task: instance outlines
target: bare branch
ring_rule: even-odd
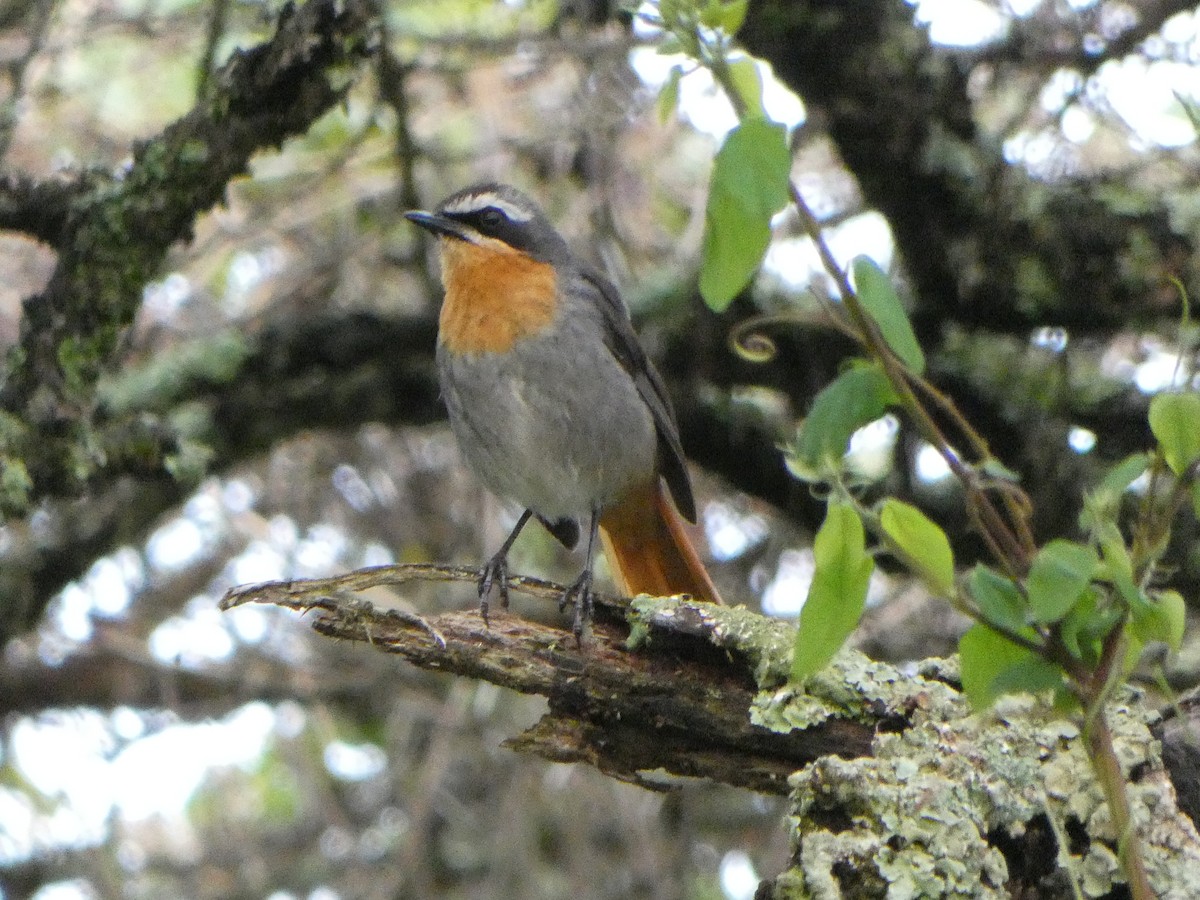
[[[60,180],[36,180],[16,174],[9,174],[0,178],[0,229],[21,232],[55,247],[59,241],[67,220],[71,201],[84,189],[80,183]]]

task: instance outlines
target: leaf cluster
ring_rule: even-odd
[[[825,244],[819,225],[790,179],[791,157],[784,128],[769,121],[752,81],[733,73],[751,71],[754,62],[733,52],[730,38],[741,18],[733,4],[673,2],[659,4],[667,52],[683,52],[709,71],[729,96],[741,120],[717,152],[709,195],[700,289],[709,306],[721,310],[748,285],[768,248],[773,218],[789,201],[814,244],[839,296],[825,305],[831,325],[857,341],[861,351],[816,398],[785,452],[790,471],[829,499],[826,516],[814,543],[815,571],[796,633],[791,676],[799,684],[827,665],[857,624],[865,606],[875,553],[891,554],[929,588],[976,621],[959,642],[962,686],[976,707],[984,709],[1005,693],[1050,693],[1062,710],[1082,710],[1090,756],[1125,844],[1123,862],[1135,898],[1152,896],[1128,812],[1129,803],[1105,719],[1104,704],[1128,677],[1148,644],[1158,642],[1177,652],[1184,636],[1184,598],[1158,586],[1159,565],[1176,515],[1187,506],[1200,517],[1200,393],[1163,393],[1150,404],[1149,423],[1156,445],[1120,463],[1085,497],[1079,540],[1056,539],[1039,546],[1032,535],[1032,505],[1015,474],[1008,470],[954,405],[925,378],[925,358],[903,305],[886,272],[865,255],[843,270]],[[938,453],[962,487],[966,514],[993,557],[959,576],[945,530],[917,508],[890,497],[869,505],[862,500],[861,479],[846,462],[851,436],[890,412],[898,413]],[[1120,519],[1122,499],[1137,486],[1138,512],[1131,526]],[[684,71],[678,67],[664,90],[661,109],[672,109]]]

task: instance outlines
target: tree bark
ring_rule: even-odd
[[[596,621],[580,647],[565,630],[497,614],[489,628],[475,612],[427,617],[376,609],[353,595],[358,591],[420,580],[473,581],[475,570],[434,566],[383,566],[333,578],[246,586],[229,592],[222,605],[263,602],[315,613],[316,631],[402,656],[418,667],[475,678],[547,698],[551,709],[539,723],[507,744],[558,761],[585,762],[612,776],[652,788],[667,788],[679,777],[702,777],[758,791],[792,796],[794,822],[792,867],[761,887],[759,896],[821,895],[884,896],[891,886],[905,896],[1072,897],[1075,878],[1090,897],[1106,894],[1119,886],[1118,842],[1076,726],[1030,698],[1012,698],[995,711],[975,716],[959,692],[955,661],[927,660],[912,675],[847,651],[802,687],[787,684],[793,627],[749,612],[674,599],[600,600]],[[1163,898],[1200,896],[1200,835],[1179,808],[1150,725],[1157,718],[1137,693],[1128,690],[1110,707],[1110,720],[1154,887]],[[509,588],[552,600],[561,595],[561,586],[515,577]]]
[[[47,241],[59,256],[47,288],[24,301],[18,350],[9,355],[0,390],[0,413],[5,424],[0,436],[0,515],[23,515],[45,498],[82,495],[98,472],[164,468],[162,461],[180,450],[170,429],[145,420],[106,422],[94,410],[94,385],[120,348],[120,338],[140,307],[143,287],[157,272],[172,243],[189,238],[196,217],[223,199],[228,182],[245,171],[253,154],[302,132],[342,98],[351,82],[345,76],[369,51],[375,7],[367,0],[316,0],[299,7],[286,5],[271,41],[235,54],[215,76],[210,91],[189,113],[134,151],[131,167],[119,178],[88,171],[68,185],[35,184],[13,177],[0,182],[0,224]]]

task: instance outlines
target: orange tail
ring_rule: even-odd
[[[608,562],[618,588],[628,596],[643,594],[666,596],[686,593],[701,601],[722,603],[719,594],[687,534],[682,520],[658,480],[653,484],[634,492],[619,504],[603,514],[599,524],[600,533]]]

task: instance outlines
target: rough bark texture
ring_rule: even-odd
[[[195,218],[222,200],[229,181],[245,171],[252,155],[306,129],[342,97],[349,83],[341,69],[362,60],[369,47],[374,7],[365,0],[316,0],[301,7],[285,6],[272,41],[236,55],[216,74],[210,94],[187,115],[135,150],[131,165],[121,178],[88,172],[69,184],[33,185],[22,179],[6,179],[0,199],[4,225],[47,240],[59,254],[56,268],[46,290],[24,301],[19,349],[10,355],[0,394],[0,408],[5,426],[0,433],[0,460],[5,466],[0,484],[0,514],[26,513],[39,498],[81,495],[97,472],[161,473],[179,448],[170,430],[143,421],[140,434],[130,439],[128,422],[113,425],[94,419],[94,384],[118,348],[120,337],[141,305],[143,286],[154,277],[172,243],[189,238]]]
[[[954,661],[929,660],[911,675],[847,651],[801,689],[786,684],[792,627],[745,611],[668,599],[602,600],[594,627],[580,647],[565,630],[499,615],[488,628],[475,612],[428,617],[378,610],[353,596],[358,591],[420,580],[472,581],[474,570],[428,566],[385,566],[328,579],[252,585],[229,592],[224,607],[259,601],[317,613],[312,627],[328,636],[362,642],[428,669],[476,678],[549,699],[550,711],[538,724],[507,744],[558,761],[583,762],[646,787],[666,787],[678,776],[698,776],[767,793],[791,792],[795,821],[793,866],[761,889],[761,896],[884,896],[892,887],[905,896],[1072,897],[1071,878],[1078,878],[1088,896],[1120,896],[1117,841],[1075,725],[1031,701],[1015,700],[990,715],[974,716],[958,689]],[[1155,888],[1163,897],[1193,897],[1200,891],[1200,835],[1176,803],[1173,786],[1149,727],[1158,718],[1134,692],[1125,692],[1110,708],[1112,726]],[[509,587],[551,600],[561,595],[561,586],[515,577]],[[1057,857],[1052,848],[1070,836]]]
[[[625,648],[629,635],[616,600],[605,605],[582,647],[558,628],[499,614],[487,627],[475,611],[424,618],[380,610],[348,597],[347,591],[423,578],[474,581],[475,570],[433,566],[388,566],[349,577],[252,586],[230,592],[225,607],[255,601],[320,612],[312,627],[328,636],[364,642],[386,652],[399,654],[417,666],[486,680],[522,693],[546,696],[551,712],[534,728],[511,743],[557,761],[585,761],[616,777],[651,785],[645,774],[660,769],[675,775],[697,776],[769,793],[785,793],[788,774],[830,752],[859,755],[868,751],[872,729],[854,721],[834,721],[785,737],[750,724],[745,714],[756,691],[752,667],[701,641],[687,641],[672,648],[673,639],[665,631],[656,637],[654,654],[631,653]],[[511,579],[513,588],[552,600],[561,595],[562,588],[532,578]]]

